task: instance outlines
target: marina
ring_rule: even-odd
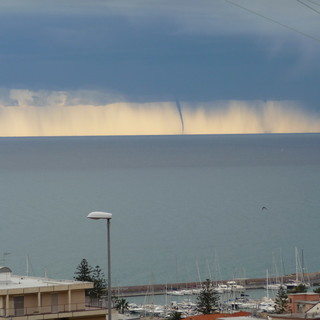
[[[175,295],[182,295],[198,294],[201,287],[201,283],[197,282],[192,282],[188,283],[181,283],[159,284],[153,284],[132,286],[120,287],[113,287],[114,294],[126,297],[139,296],[143,296],[147,295],[151,293],[154,295],[162,295],[166,294]],[[267,278],[251,278],[249,279],[235,279],[238,281],[230,280],[225,280],[221,281],[217,284],[216,288],[227,286],[232,281],[236,282],[238,286],[243,286],[243,290],[265,289],[267,282]],[[305,274],[305,278],[307,278],[311,286],[320,286],[320,272],[314,272]],[[292,274],[283,276],[283,282],[288,283],[296,279],[296,274]],[[229,291],[241,291],[240,288],[235,288]]]
[[[183,318],[200,314],[197,310],[197,294],[172,295],[173,294],[154,295],[150,293],[145,296],[135,296],[127,297],[128,305],[127,311],[131,314],[138,314],[141,316],[168,317],[172,312],[179,312]],[[218,304],[219,312],[225,312],[229,313],[241,311],[246,311],[252,314],[257,314],[261,312],[273,312],[275,307],[274,296],[270,291],[270,296],[264,296],[264,290],[249,290],[245,293],[237,292],[226,292],[219,295],[219,302]],[[258,296],[256,291],[260,291]],[[254,297],[250,297],[252,292]]]
[[[128,307],[127,312],[141,316],[163,317],[167,317],[174,311],[179,312],[184,317],[188,317],[198,315],[197,307],[197,298],[201,290],[202,283],[193,282],[189,283],[183,283],[161,284],[138,286],[134,286],[119,288],[113,288],[114,294],[125,298],[128,302]],[[256,278],[254,279],[245,279],[225,280],[213,285],[219,296],[219,312],[232,312],[245,311],[257,316],[261,313],[274,313],[276,308],[275,300],[278,290],[278,286],[268,287],[269,278]],[[305,278],[309,280],[311,286],[309,290],[311,293],[315,286],[319,286],[320,282],[320,272],[304,274]],[[281,277],[284,283],[289,283],[296,278],[296,274],[292,274]]]

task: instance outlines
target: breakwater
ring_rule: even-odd
[[[196,289],[201,288],[202,283],[196,282],[191,282],[187,283],[181,283],[159,284],[139,285],[135,286],[117,287],[112,288],[114,295],[129,296],[141,296],[149,294],[159,295],[164,294],[169,291],[175,290],[190,289]],[[233,279],[238,283],[245,287],[245,289],[260,289],[264,288],[267,282],[267,278],[242,278],[240,279]],[[306,273],[303,277],[309,282],[311,286],[320,286],[320,272]],[[281,280],[285,283],[291,280],[296,280],[296,274],[282,276]],[[229,280],[223,280],[218,282],[221,284],[226,284]],[[271,280],[268,281],[271,283]]]

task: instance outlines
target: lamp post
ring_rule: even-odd
[[[111,311],[111,264],[110,243],[110,221],[112,217],[111,213],[104,212],[100,212],[96,211],[97,212],[92,212],[88,214],[87,218],[97,220],[103,219],[106,220],[107,234],[107,249],[108,269],[108,320],[112,320]]]

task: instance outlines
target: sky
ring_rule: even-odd
[[[319,86],[320,82],[320,0],[108,0],[0,0],[0,136],[113,135],[167,134],[271,133],[320,132]]]

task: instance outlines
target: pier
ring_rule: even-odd
[[[201,288],[202,283],[196,282],[191,282],[187,283],[182,283],[158,284],[147,285],[143,285],[120,287],[113,287],[111,292],[118,293],[122,296],[128,297],[131,296],[143,296],[151,293],[155,295],[160,295],[164,294],[168,291],[176,290],[189,289],[194,289]],[[267,282],[267,278],[242,278],[240,279],[235,279],[236,283],[243,285],[247,290],[254,289],[263,289]],[[305,279],[307,279],[311,286],[320,286],[320,272],[314,272],[305,274]],[[282,276],[283,283],[296,279],[296,274],[289,275]],[[223,280],[218,282],[225,285],[229,280]]]

